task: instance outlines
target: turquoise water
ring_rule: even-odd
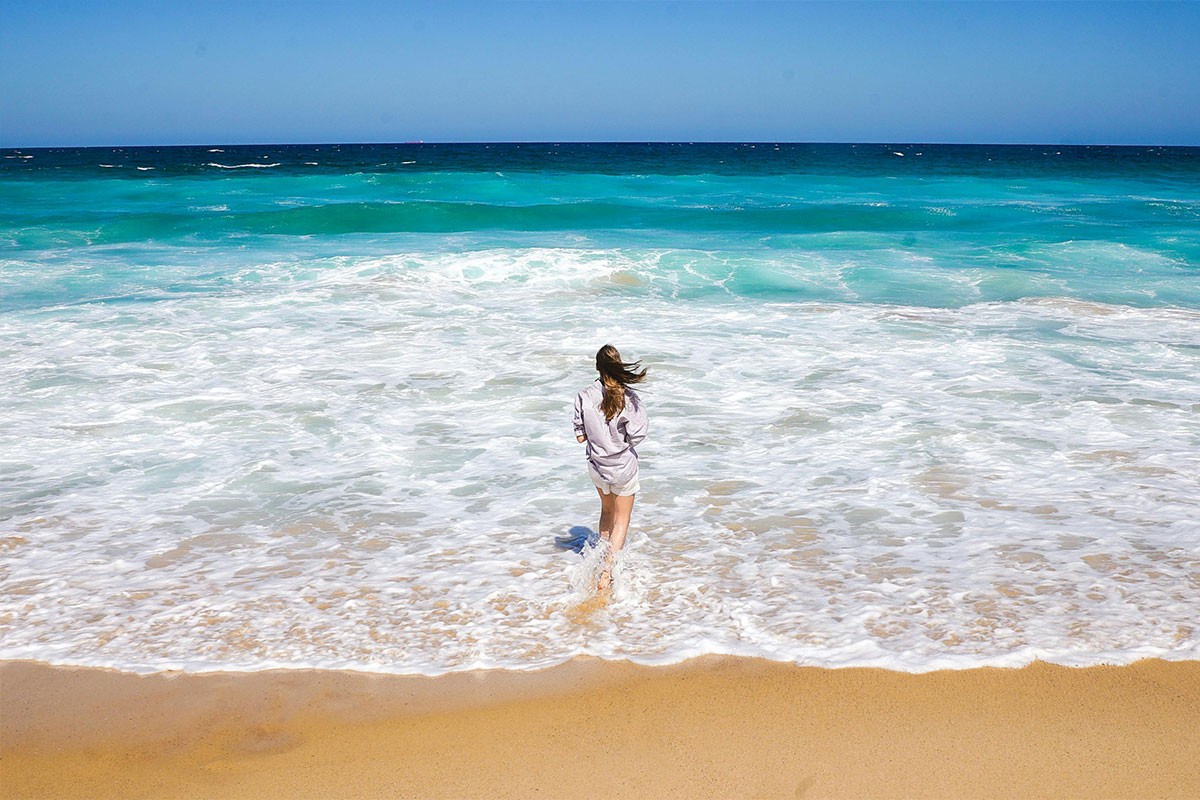
[[[1051,296],[1143,306],[1200,304],[1195,268],[1200,261],[1200,148],[1011,147],[832,145],[575,145],[438,145],[99,149],[4,152],[0,193],[0,240],[7,248],[3,307],[27,308],[160,292],[222,291],[249,264],[275,257],[378,254],[400,250],[430,252],[528,247],[605,248],[640,256],[664,250],[644,276],[645,292],[697,299],[726,294],[773,300],[906,303],[937,307]]]
[[[1036,657],[1072,663],[1200,656],[1200,504],[1200,148],[756,144],[250,145],[243,147],[0,150],[0,238],[0,656],[145,669],[328,666],[413,672],[550,664],[578,654],[659,662],[716,651],[830,665],[869,664],[905,669],[1022,663]],[[590,355],[607,340],[650,366],[651,431],[634,530],[612,603],[584,618],[572,610],[588,595],[588,562],[553,549],[553,536],[593,521],[595,500],[566,422],[575,391],[590,380]]]

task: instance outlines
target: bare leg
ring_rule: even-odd
[[[597,487],[597,493],[599,494],[601,502],[601,512],[598,529],[601,538],[607,542],[610,538],[612,531],[615,513],[614,495],[606,495]]]
[[[606,537],[610,546],[605,558],[605,564],[598,581],[598,588],[605,591],[611,584],[611,572],[616,556],[624,545],[630,521],[635,495],[621,496],[611,495],[612,511],[612,524],[610,535]]]

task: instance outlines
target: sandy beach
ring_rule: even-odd
[[[1144,661],[1125,667],[1068,668],[1038,663],[1019,670],[985,669],[908,674],[881,670],[808,668],[749,659],[714,657],[658,668],[582,659],[543,671],[462,673],[433,678],[312,671],[135,675],[102,670],[57,668],[24,661],[0,665],[0,793],[6,798],[312,797],[1028,797],[1200,797],[1200,662]]]

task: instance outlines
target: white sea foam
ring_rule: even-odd
[[[661,664],[707,653],[747,654],[806,664],[879,666],[907,670],[1026,663],[1036,658],[1071,664],[1200,657],[1200,387],[1200,314],[1182,309],[1144,309],[1053,298],[946,309],[858,304],[772,303],[731,296],[685,302],[645,288],[687,270],[664,253],[522,249],[255,264],[209,293],[136,304],[103,303],[0,315],[0,550],[0,656],[137,669],[253,669],[312,666],[429,674],[481,667],[533,668],[583,654]],[[591,377],[591,355],[608,340],[652,369],[644,394],[652,420],[631,536],[609,604],[588,597],[598,554],[557,551],[552,539],[575,525],[595,525],[597,503],[568,425],[571,398]],[[715,279],[710,265],[699,265],[694,278]]]
[[[140,171],[151,171],[157,168],[150,166],[137,166],[136,169]]]
[[[270,168],[280,166],[280,162],[272,163],[249,163],[233,165],[228,165],[212,162],[207,162],[206,166],[214,167],[224,169],[262,168]]]

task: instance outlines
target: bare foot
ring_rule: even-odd
[[[598,580],[597,589],[598,591],[603,592],[609,590],[611,586],[611,575],[610,571],[606,569],[601,572]]]

